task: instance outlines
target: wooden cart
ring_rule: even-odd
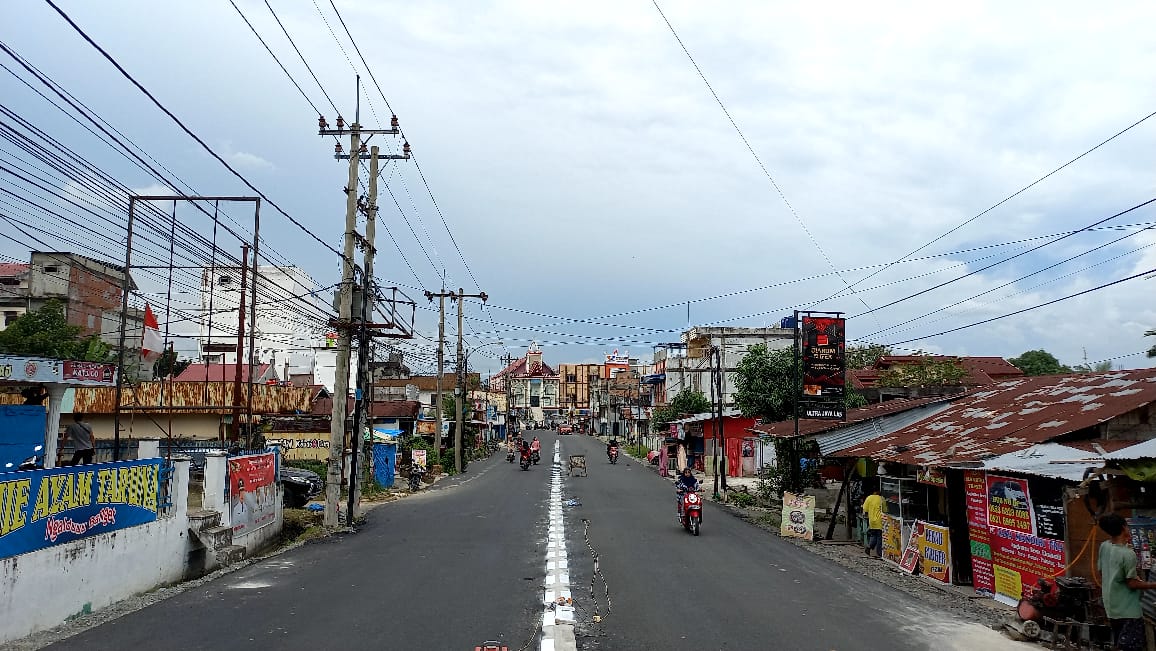
[[[584,455],[570,455],[568,459],[568,475],[572,476],[577,473],[584,477],[587,476],[587,469]]]

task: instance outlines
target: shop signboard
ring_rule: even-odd
[[[427,468],[427,451],[422,449],[414,449],[412,452],[412,463],[416,466],[421,469],[422,472],[425,472]]]
[[[981,471],[964,471],[965,498],[967,511],[971,555],[973,587],[978,594],[989,595],[994,594],[995,588],[992,560],[992,553],[988,523],[988,504],[985,473]]]
[[[783,504],[781,530],[781,534],[786,537],[794,537],[812,540],[814,531],[815,496],[797,495],[786,491],[783,496]]]
[[[263,453],[254,455],[231,457],[228,461],[229,503],[233,536],[244,535],[272,523],[276,519],[277,468],[276,453]]]
[[[157,519],[161,459],[84,465],[4,474],[0,475],[0,559],[153,521]]]
[[[8,380],[21,382],[52,383],[92,386],[110,386],[116,383],[116,366],[112,364],[65,360],[59,360],[35,357],[0,355],[0,380]]]
[[[946,487],[946,476],[941,469],[928,467],[922,467],[917,471],[916,480],[919,483],[940,487]]]
[[[882,532],[882,557],[894,563],[899,563],[903,552],[903,541],[901,520],[897,517],[884,513],[882,523],[883,527]]]
[[[991,528],[992,560],[995,578],[996,598],[1004,603],[1015,604],[1023,595],[1023,586],[1034,587],[1040,578],[1062,575],[1065,568],[1065,553],[1063,540],[1043,538],[1007,529]]]
[[[924,535],[926,524],[922,521],[916,520],[910,533],[907,546],[904,550],[899,562],[899,567],[906,572],[913,573],[919,563],[921,554],[920,552],[919,541]]]
[[[416,423],[416,430],[418,434],[425,435],[435,435],[437,430],[435,420],[418,420]]]
[[[948,528],[927,523],[923,523],[923,533],[918,539],[919,554],[922,564],[921,573],[927,577],[950,585],[950,532]]]
[[[845,418],[844,392],[845,378],[845,322],[844,318],[804,316],[801,325],[803,386],[800,401],[802,408],[801,418],[812,419],[841,420]]]

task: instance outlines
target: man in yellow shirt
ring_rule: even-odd
[[[862,509],[868,520],[867,543],[864,553],[870,556],[875,549],[875,557],[882,557],[882,530],[883,500],[877,487],[863,502]]]

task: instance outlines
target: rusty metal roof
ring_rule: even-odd
[[[223,413],[221,408],[233,406],[233,382],[145,382],[135,387],[129,386],[124,387],[121,404],[127,408],[151,408],[154,412],[168,405],[185,413]],[[252,402],[253,412],[259,414],[275,414],[308,413],[312,408],[312,390],[308,387],[295,387],[254,384]],[[74,412],[90,414],[109,414],[114,412],[115,387],[77,387],[75,391]],[[247,403],[249,385],[242,384],[242,402]]]
[[[941,465],[980,460],[1022,449],[1097,425],[1156,401],[1156,368],[1089,374],[1079,374],[1017,378],[976,390],[939,414],[893,433],[841,451],[838,456],[863,457],[919,465]]]

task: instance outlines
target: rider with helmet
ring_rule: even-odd
[[[700,487],[699,481],[693,474],[691,469],[688,465],[682,471],[675,484],[676,488],[676,505],[677,511],[681,520],[682,510],[682,501],[683,493],[690,491],[698,491]]]

